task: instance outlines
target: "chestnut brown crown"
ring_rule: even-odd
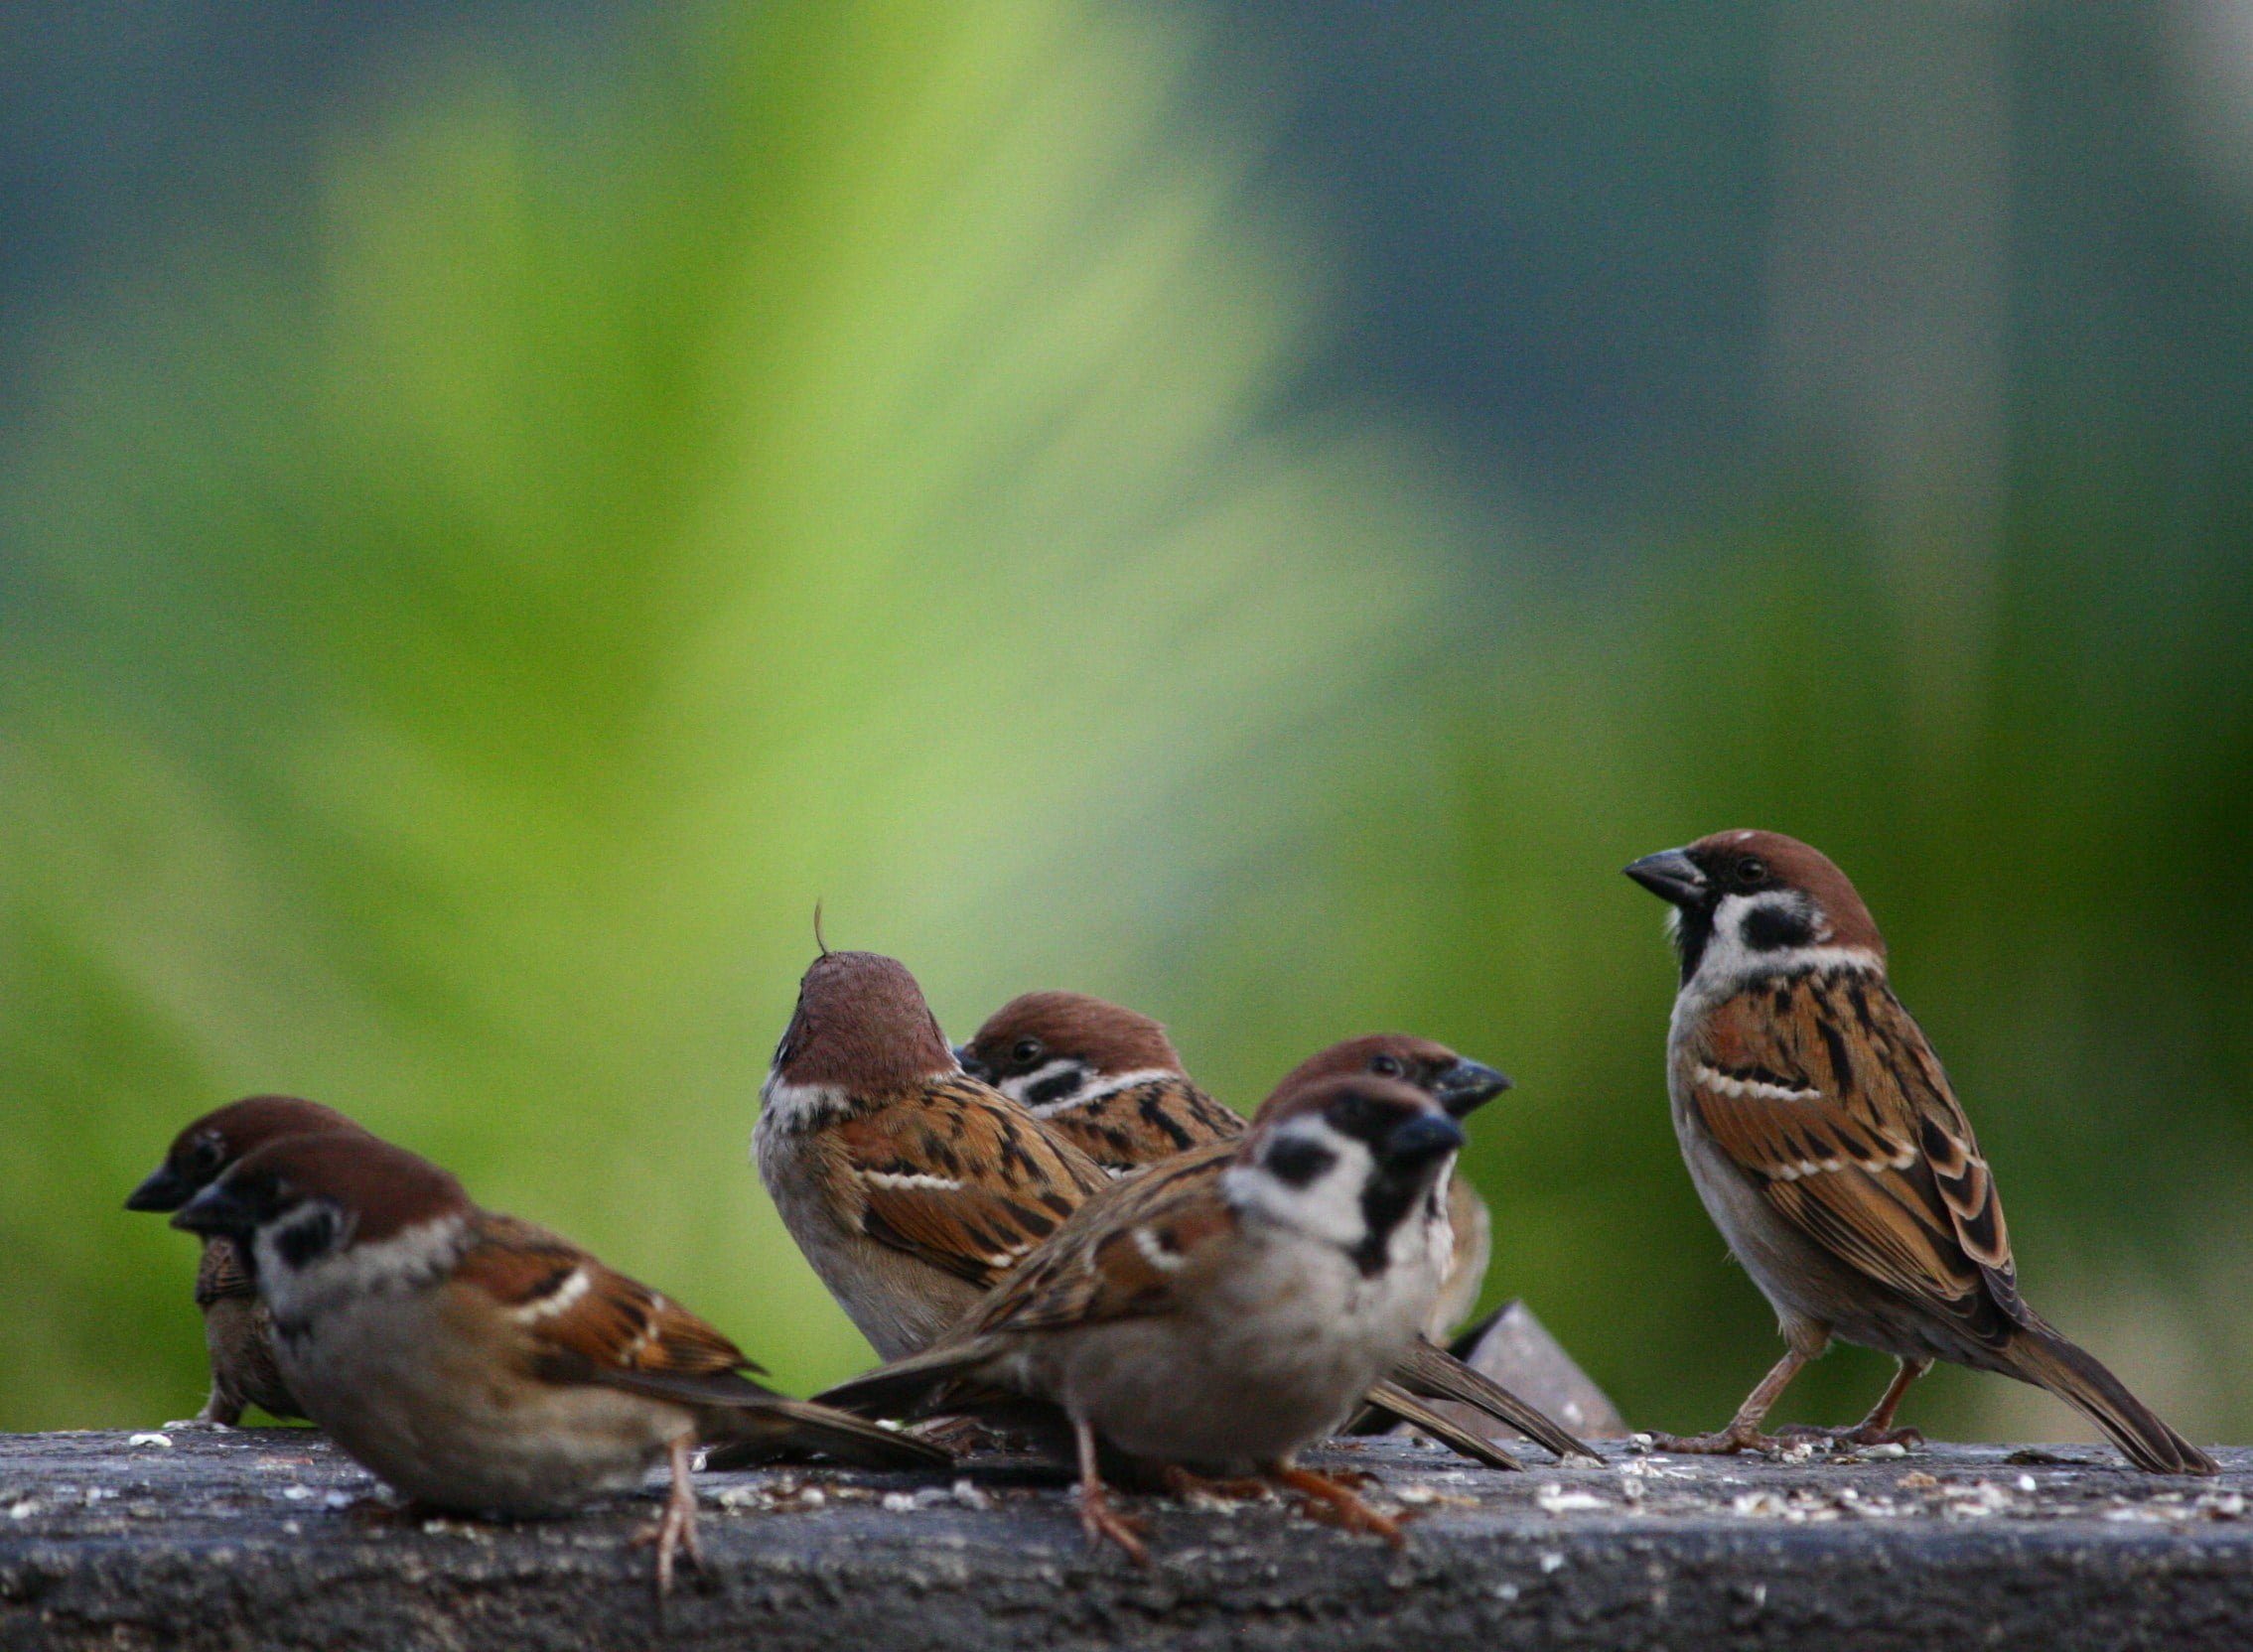
[[[1100,1077],[1155,1069],[1180,1074],[1183,1062],[1160,1023],[1135,1011],[1086,995],[1058,990],[1021,994],[992,1015],[956,1053],[966,1070],[996,1085],[1059,1059],[1076,1061]]]
[[[1869,954],[1882,967],[1886,954],[1885,941],[1864,901],[1842,871],[1821,852],[1798,840],[1774,832],[1741,829],[1712,834],[1682,848],[1646,856],[1625,869],[1626,875],[1678,909],[1675,937],[1682,954],[1684,981],[1691,979],[1713,935],[1725,901],[1736,895],[1746,901],[1742,940],[1754,952],[1785,953],[1811,946],[1856,950]]]
[[[1326,1080],[1354,1075],[1404,1082],[1435,1100],[1453,1117],[1461,1118],[1512,1085],[1506,1076],[1436,1041],[1410,1034],[1370,1034],[1340,1041],[1315,1053],[1285,1075],[1261,1105],[1254,1118],[1262,1120],[1291,1097]]]
[[[349,1220],[352,1242],[378,1242],[406,1228],[446,1216],[470,1214],[476,1206],[453,1173],[407,1150],[366,1134],[288,1135],[251,1151],[175,1215],[173,1225],[195,1232],[230,1238],[246,1246],[259,1228],[310,1203],[327,1204]]]
[[[176,1136],[165,1158],[126,1200],[126,1209],[148,1211],[177,1210],[244,1156],[271,1141],[290,1136],[330,1134],[365,1135],[364,1129],[347,1115],[318,1103],[286,1095],[254,1095],[223,1106],[195,1119]]]
[[[896,959],[872,952],[836,951],[817,956],[803,977],[794,1014],[774,1055],[774,1073],[788,1084],[830,1086],[861,1095],[891,1094],[915,1087],[932,1076],[956,1071],[958,1064],[915,977]]]

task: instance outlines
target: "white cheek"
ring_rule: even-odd
[[[1878,969],[1882,963],[1877,954],[1864,948],[1830,946],[1831,925],[1801,895],[1786,891],[1769,891],[1755,895],[1725,895],[1716,905],[1712,931],[1695,973],[1677,1001],[1677,1015],[1733,995],[1750,981],[1779,974],[1831,968]],[[1812,939],[1804,946],[1756,950],[1745,941],[1745,925],[1758,911],[1785,909],[1809,921]]]
[[[1080,1101],[1084,1087],[1085,1069],[1076,1059],[1058,1057],[1030,1072],[1008,1078],[996,1086],[1002,1093],[1040,1115]],[[1080,1074],[1080,1081],[1061,1095],[1051,1095],[1039,1103],[1028,1099],[1042,1086],[1067,1073]]]
[[[1305,1186],[1292,1186],[1260,1167],[1236,1165],[1227,1173],[1223,1183],[1231,1200],[1274,1221],[1349,1249],[1361,1242],[1367,1231],[1361,1200],[1374,1169],[1366,1146],[1319,1124],[1292,1127],[1291,1136],[1314,1141],[1335,1155],[1334,1163]]]
[[[461,1254],[465,1225],[463,1217],[453,1214],[409,1227],[377,1243],[351,1243],[348,1235],[341,1247],[316,1258],[301,1269],[290,1267],[276,1241],[285,1224],[260,1232],[256,1241],[262,1292],[277,1317],[287,1319],[329,1303],[346,1304],[371,1296],[420,1287],[450,1270]]]
[[[798,1129],[811,1125],[830,1115],[843,1112],[849,1107],[849,1096],[835,1086],[790,1084],[772,1069],[761,1091],[762,1109],[759,1128]]]

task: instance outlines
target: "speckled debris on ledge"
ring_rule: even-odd
[[[655,1511],[655,1494],[604,1504],[577,1518],[509,1526],[372,1521],[353,1506],[373,1483],[309,1431],[179,1431],[0,1437],[0,1648],[1071,1648],[1122,1645],[1445,1649],[1786,1647],[2085,1646],[2245,1647],[2253,1633],[2253,1450],[2227,1449],[2219,1481],[2161,1480],[2129,1471],[2100,1447],[1943,1446],[1838,1460],[1686,1459],[1607,1443],[1605,1463],[1496,1474],[1415,1443],[1377,1438],[1309,1458],[1377,1475],[1371,1497],[1416,1515],[1405,1552],[1305,1520],[1281,1504],[1140,1499],[1157,1563],[1146,1572],[1083,1543],[1063,1486],[1005,1464],[932,1479],[799,1469],[700,1476],[706,1570],[685,1574],[661,1626],[650,1605],[648,1556],[626,1541]]]

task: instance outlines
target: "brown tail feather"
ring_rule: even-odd
[[[1501,1421],[1562,1457],[1578,1454],[1596,1460],[1599,1454],[1543,1413],[1432,1343],[1418,1339],[1395,1365],[1391,1381],[1419,1396],[1458,1401]]]
[[[2012,1341],[2013,1374],[2059,1397],[2097,1425],[2133,1462],[2149,1472],[2168,1474],[2216,1474],[2220,1466],[2206,1453],[2189,1443],[2145,1406],[2095,1357],[2051,1330],[2024,1329]]]
[[[1522,1471],[1523,1463],[1495,1443],[1458,1424],[1392,1384],[1380,1384],[1367,1395],[1369,1408],[1385,1417],[1415,1427],[1462,1455],[1493,1468]]]
[[[973,1377],[992,1350],[987,1343],[975,1339],[961,1343],[947,1343],[892,1361],[814,1396],[818,1403],[872,1418],[905,1419],[926,1414],[926,1409]]]
[[[707,1456],[707,1466],[721,1469],[750,1466],[781,1456],[816,1451],[857,1466],[878,1469],[937,1469],[951,1466],[952,1454],[923,1440],[887,1430],[872,1422],[825,1405],[776,1397],[758,1407],[709,1408],[699,1413],[699,1434],[717,1447]]]

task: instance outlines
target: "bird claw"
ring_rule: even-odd
[[[1387,1516],[1369,1505],[1338,1477],[1295,1467],[1269,1469],[1269,1477],[1301,1496],[1306,1514],[1313,1518],[1337,1524],[1349,1531],[1361,1531],[1380,1537],[1395,1549],[1406,1546],[1402,1526],[1407,1516]]]
[[[1755,1428],[1733,1428],[1714,1433],[1685,1437],[1666,1434],[1652,1434],[1650,1448],[1655,1451],[1677,1454],[1735,1454],[1746,1451],[1771,1453],[1782,1449],[1782,1443],[1777,1439],[1760,1433]]]
[[[1099,1549],[1106,1540],[1120,1547],[1136,1565],[1146,1567],[1150,1565],[1149,1552],[1141,1539],[1147,1529],[1146,1522],[1123,1514],[1112,1508],[1106,1496],[1090,1487],[1082,1486],[1078,1498],[1080,1522],[1092,1549]]]
[[[1249,1501],[1264,1500],[1272,1494],[1272,1486],[1257,1478],[1212,1479],[1176,1465],[1167,1465],[1163,1472],[1163,1479],[1169,1493],[1182,1500],[1200,1498],[1228,1501]]]
[[[1911,1426],[1882,1427],[1865,1423],[1857,1426],[1829,1428],[1806,1425],[1790,1425],[1777,1430],[1774,1437],[1780,1441],[1827,1445],[1833,1448],[1883,1446],[1919,1446],[1925,1443],[1922,1434]]]
[[[685,1438],[674,1443],[671,1448],[672,1478],[660,1517],[632,1536],[629,1548],[656,1545],[655,1587],[660,1614],[671,1589],[677,1553],[684,1553],[690,1565],[701,1571],[704,1565],[695,1518],[696,1502],[689,1462],[689,1450]]]

